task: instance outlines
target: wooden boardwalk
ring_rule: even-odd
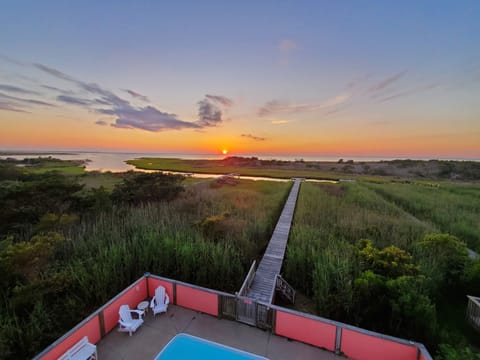
[[[295,179],[294,183],[269,243],[255,274],[252,284],[246,294],[249,298],[264,302],[270,303],[272,299],[272,295],[275,289],[277,275],[280,273],[292,222],[300,185],[302,179]]]

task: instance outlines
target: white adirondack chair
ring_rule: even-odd
[[[97,354],[96,345],[89,343],[88,337],[84,336],[83,338],[68,350],[63,355],[58,358],[58,360],[97,360],[98,358]]]
[[[155,295],[152,299],[150,305],[151,308],[153,312],[154,316],[159,313],[166,312],[167,312],[169,301],[169,297],[164,287],[162,286],[158,286],[155,291]]]
[[[143,323],[145,321],[142,319],[143,311],[137,310],[131,310],[128,305],[121,305],[119,311],[119,317],[120,315],[119,324],[119,331],[125,332],[129,332],[130,337]],[[134,319],[132,316],[132,313],[137,314],[138,318]]]

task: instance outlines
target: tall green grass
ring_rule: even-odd
[[[363,270],[362,260],[359,256],[357,240],[370,239],[378,249],[393,245],[416,255],[416,244],[427,233],[449,232],[478,250],[480,231],[480,187],[475,185],[464,185],[442,184],[438,187],[425,184],[381,183],[359,182],[345,184],[324,184],[302,183],[283,269],[286,280],[313,301],[319,315],[362,326],[369,326],[376,319],[370,319],[359,306],[357,280],[361,277]],[[458,337],[458,344],[464,344],[467,338],[462,319],[455,325],[447,323],[440,314],[436,317],[439,327],[431,333],[425,333],[424,340],[434,347],[441,341],[449,342],[454,336]],[[447,294],[440,300],[459,310],[463,309],[464,294]],[[430,294],[422,278],[428,275],[428,270],[419,266],[421,273],[416,281],[410,280],[412,286],[417,282],[425,294]],[[410,335],[390,329],[392,335],[405,337]],[[392,298],[392,301],[404,301],[416,291],[404,297]],[[383,323],[378,319],[377,325],[387,325],[388,319]],[[424,296],[424,305],[432,307]],[[461,297],[461,302],[450,302]]]
[[[371,239],[378,248],[393,245],[408,249],[426,232],[432,231],[432,227],[419,221],[413,221],[411,217],[401,209],[385,199],[374,191],[357,184],[317,184],[316,183],[302,183],[287,251],[286,259],[283,270],[287,279],[291,284],[309,296],[319,289],[313,286],[313,280],[316,273],[329,272],[328,268],[333,268],[337,267],[335,256],[330,256],[329,251],[346,256],[350,253],[349,246],[361,239]],[[319,277],[328,275],[318,274]],[[348,261],[348,257],[341,260]],[[326,255],[327,259],[321,260]]]
[[[366,183],[365,186],[377,193],[387,200],[390,201],[419,219],[429,224],[441,232],[450,233],[460,238],[476,251],[480,251],[480,186],[476,185],[448,184],[442,184],[437,187],[428,186],[417,184],[402,184],[396,183],[378,184]]]
[[[117,206],[110,211],[83,217],[80,223],[72,227],[64,234],[66,239],[57,249],[48,269],[41,274],[35,282],[20,284],[7,294],[5,288],[0,294],[0,350],[6,359],[30,358],[98,307],[146,272],[176,279],[211,288],[232,292],[239,289],[251,262],[262,254],[277,220],[290,187],[291,183],[241,181],[235,186],[213,187],[208,183],[191,186],[174,201],[143,204],[139,206]],[[229,216],[225,218],[226,223],[219,223],[215,239],[199,225],[207,218],[227,212]]]
[[[189,189],[175,201],[168,203],[147,204],[137,207],[121,207],[82,222],[79,226],[71,229],[68,237],[69,241],[62,251],[60,258],[82,259],[76,262],[66,261],[71,266],[85,264],[84,269],[95,268],[98,281],[91,281],[100,288],[94,293],[111,295],[112,291],[118,290],[115,282],[123,286],[147,271],[158,274],[201,285],[228,291],[233,291],[242,284],[244,273],[252,260],[259,256],[266,245],[288,191],[289,184],[243,181],[237,186],[228,186],[213,188],[206,184]],[[197,224],[207,217],[217,215],[226,212],[230,214],[227,225],[222,227],[222,235],[213,241]]]

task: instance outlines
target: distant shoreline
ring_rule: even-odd
[[[0,156],[19,156],[30,155],[34,156],[53,155],[77,155],[80,153],[76,152],[65,152],[61,151],[57,152],[37,152],[31,151],[33,152],[21,151],[10,152],[8,151],[0,151]]]
[[[329,155],[284,155],[264,154],[260,155],[250,154],[230,154],[226,155],[220,154],[203,154],[181,153],[140,152],[124,152],[102,151],[46,151],[24,150],[0,150],[0,157],[13,156],[54,156],[58,155],[63,156],[81,156],[90,154],[120,156],[125,155],[126,160],[130,160],[138,157],[167,158],[176,158],[188,160],[219,160],[231,156],[243,157],[246,158],[255,157],[261,160],[269,160],[294,161],[302,160],[306,162],[336,162],[343,158],[344,162],[351,160],[355,162],[375,162],[401,160],[428,161],[469,161],[480,162],[480,158],[432,157],[397,156],[398,157],[384,156],[361,156],[337,155],[333,156]]]

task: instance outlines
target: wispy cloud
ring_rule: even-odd
[[[4,55],[1,55],[0,53],[0,59],[9,63],[20,66],[25,66],[26,64],[17,60]]]
[[[5,94],[4,93],[0,93],[0,99],[2,98],[6,100],[10,100],[11,101],[29,105],[38,105],[52,107],[56,106],[54,104],[39,100],[26,98],[22,98]]]
[[[114,117],[111,127],[126,129],[139,129],[147,131],[156,132],[168,130],[193,129],[198,129],[209,126],[214,126],[219,122],[218,115],[214,109],[210,109],[210,114],[208,108],[203,109],[204,118],[195,122],[191,122],[178,119],[177,115],[159,110],[153,106],[140,107],[132,105],[129,101],[123,99],[112,92],[95,83],[89,83],[78,80],[73,77],[58,70],[42,64],[33,64],[36,68],[57,78],[74,84],[82,90],[87,92],[93,99],[87,99],[76,96],[61,95],[57,97],[58,101],[88,108],[99,114],[109,115]],[[205,101],[214,106],[216,106],[212,103],[220,101],[205,98]],[[128,93],[135,97],[130,89]],[[138,96],[144,96],[135,92]]]
[[[376,101],[379,103],[387,102],[398,98],[409,96],[413,94],[422,92],[437,88],[441,85],[437,83],[436,84],[432,84],[418,87],[399,92],[379,99]]]
[[[271,123],[275,125],[284,124],[286,124],[290,122],[289,120],[272,120]]]
[[[275,100],[268,102],[262,107],[258,111],[258,116],[265,116],[278,113],[293,113],[311,111],[319,110],[327,108],[336,106],[345,102],[351,97],[349,94],[342,94],[321,102],[315,103],[311,103],[295,104],[287,103]]]
[[[128,89],[124,89],[123,91],[127,92],[129,94],[134,98],[141,100],[145,102],[150,102],[150,101],[147,96],[141,94],[132,90]]]
[[[230,99],[226,97],[217,95],[210,95],[208,94],[204,96],[208,99],[227,107],[231,107],[233,105],[233,101]]]
[[[10,92],[23,94],[32,95],[41,95],[39,92],[22,88],[16,86],[5,84],[0,84],[0,90]]]
[[[35,63],[33,66],[40,70],[49,74],[53,76],[67,81],[76,82],[76,80],[70,76],[60,71],[42,64]]]
[[[110,125],[117,128],[132,129],[140,129],[153,132],[176,129],[177,130],[188,128],[194,129],[203,127],[195,123],[179,120],[176,115],[160,111],[152,106],[148,106],[143,108],[134,108],[130,106],[127,107],[115,108],[111,110],[100,110],[99,112],[104,114],[116,116],[115,122]]]
[[[362,74],[357,76],[356,76],[349,81],[346,85],[346,87],[349,91],[356,90],[360,87],[361,87],[367,82],[370,77],[370,75],[368,74]]]
[[[402,72],[397,73],[383,79],[372,86],[368,89],[368,92],[373,93],[375,93],[383,90],[387,88],[391,85],[399,80],[406,75],[406,71],[402,71]]]
[[[0,98],[0,110],[16,112],[30,113],[29,112],[25,110],[18,107],[18,105],[3,101]]]
[[[265,137],[261,137],[250,134],[242,134],[239,136],[246,138],[248,138],[255,141],[265,141],[266,139]]]
[[[99,96],[101,98],[96,98],[95,101],[100,104],[110,105],[114,107],[126,107],[126,108],[130,107],[130,103],[128,101],[121,98],[112,92],[103,88],[99,85],[95,83],[78,82],[78,85],[84,90],[95,96]]]
[[[387,102],[395,99],[430,90],[441,86],[441,84],[437,82],[429,84],[416,86],[412,88],[402,89],[402,86],[398,86],[397,83],[406,76],[407,72],[404,70],[390,75],[370,85],[366,82],[370,77],[368,74],[354,79],[347,84],[347,88],[352,92],[353,96],[365,96],[377,103]],[[339,107],[329,111],[324,115],[328,115],[342,110],[345,108]]]
[[[345,106],[339,106],[341,107],[336,107],[329,110],[324,113],[324,117],[332,115],[342,111],[343,110],[347,109],[346,108]]]
[[[79,98],[74,96],[64,95],[58,95],[56,99],[61,102],[74,105],[89,106],[93,103],[92,102],[91,100]]]
[[[71,90],[67,90],[52,86],[46,85],[41,85],[43,88],[60,93],[67,95],[71,95],[75,93]]]
[[[55,78],[73,85],[72,90],[65,90],[59,87],[39,84],[45,89],[59,93],[55,98],[57,102],[82,107],[98,114],[108,115],[114,118],[108,122],[102,119],[94,122],[102,127],[109,124],[115,128],[130,129],[139,129],[154,132],[169,130],[192,129],[201,129],[207,127],[218,126],[223,120],[224,111],[233,105],[233,101],[225,96],[207,94],[204,99],[198,102],[198,121],[186,121],[178,118],[176,114],[160,110],[154,106],[138,106],[133,104],[97,83],[85,82],[55,68],[38,63],[28,65]],[[55,105],[39,100],[18,98],[0,93],[0,101],[3,97],[2,109],[12,111],[22,111],[20,104],[31,104],[51,106]],[[148,97],[130,89],[122,89],[135,99],[149,102]],[[3,91],[19,92],[26,89],[8,87],[4,86]]]
[[[95,103],[121,107],[122,106],[130,106],[129,102],[119,97],[112,92],[103,88],[99,85],[95,83],[89,83],[75,79],[75,78],[60,71],[42,64],[32,64],[37,68],[55,77],[77,85],[78,87],[92,95],[100,96],[100,99],[95,99]]]
[[[198,122],[199,127],[210,127],[219,125],[223,120],[223,113],[221,107],[227,108],[233,106],[233,101],[223,96],[215,95],[210,95],[206,94],[204,99],[198,102]]]

